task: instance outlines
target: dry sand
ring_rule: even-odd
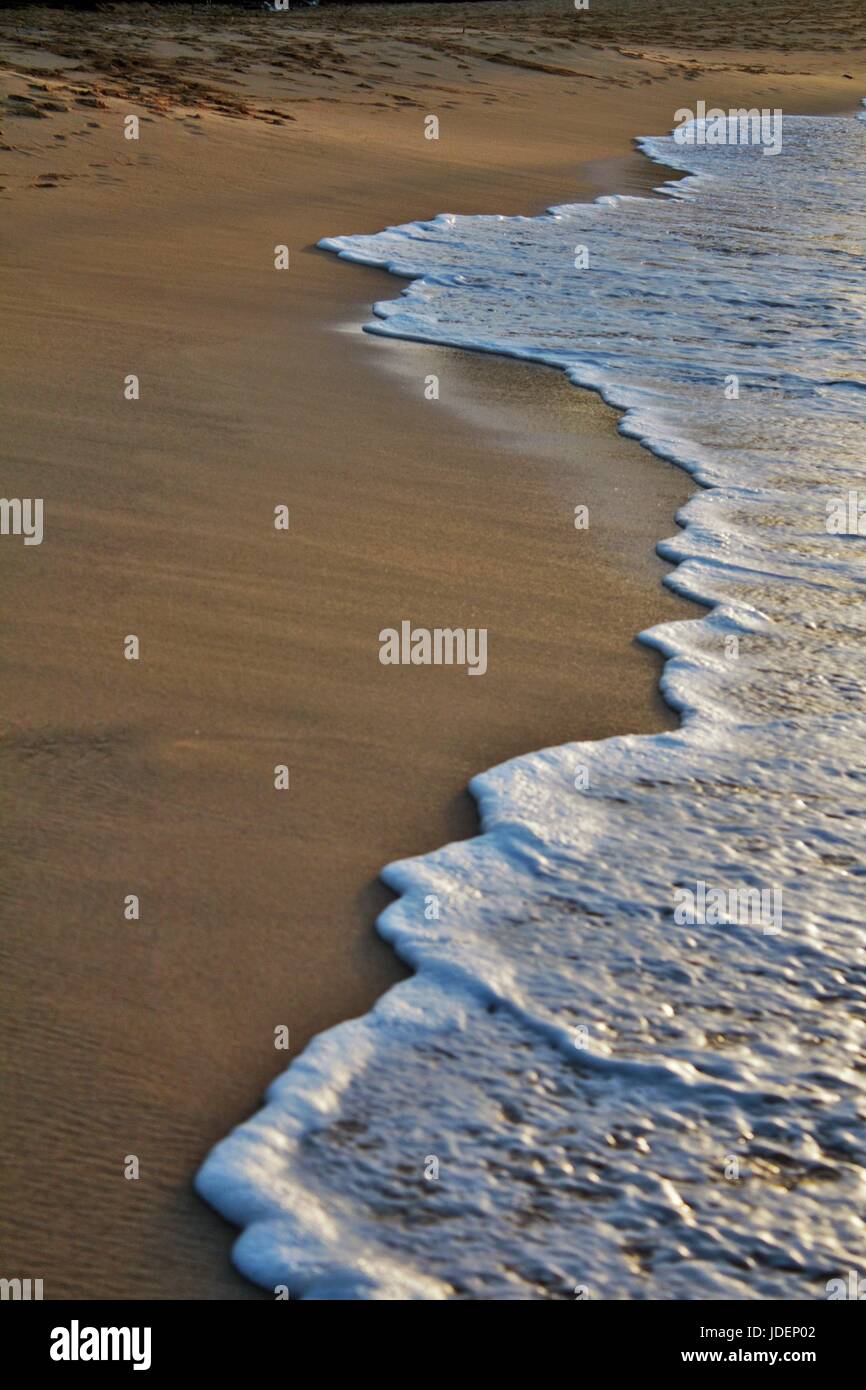
[[[633,640],[642,627],[692,611],[664,590],[655,541],[670,533],[689,480],[616,434],[614,413],[552,372],[508,361],[376,340],[357,331],[374,299],[395,296],[399,282],[316,251],[317,238],[450,211],[515,213],[608,191],[648,191],[660,173],[632,151],[633,135],[668,131],[676,108],[698,100],[809,111],[852,109],[866,90],[861,4],[602,4],[588,15],[551,4],[334,8],[289,16],[184,7],[79,15],[30,9],[0,16],[4,105],[0,181],[7,275],[2,293],[5,495],[45,498],[45,543],[0,542],[5,885],[0,988],[5,1053],[3,1187],[7,1203],[1,1275],[44,1277],[46,1297],[263,1297],[230,1270],[230,1231],[192,1194],[191,1175],[210,1145],[249,1113],[287,1057],[273,1048],[274,1026],[289,1026],[294,1056],[313,1032],[365,1009],[401,972],[372,925],[388,896],[375,879],[382,864],[475,832],[467,778],[502,759],[546,744],[668,727],[673,721],[657,694],[658,660]],[[377,633],[407,617],[421,624],[488,627],[489,673],[380,667]],[[572,508],[590,505],[590,532],[573,531]],[[123,920],[126,894],[141,895],[141,921]],[[142,116],[139,141],[123,140],[123,116]],[[273,508],[291,507],[290,533],[274,532]],[[274,791],[273,766],[291,767],[290,791]],[[440,141],[422,138],[426,113],[440,115]],[[441,400],[424,400],[424,376],[440,375]],[[141,660],[123,660],[127,633],[140,636]],[[290,246],[290,270],[273,269],[275,244]],[[140,376],[141,400],[123,399],[126,374]],[[140,1159],[140,1181],[123,1179],[128,1154]]]

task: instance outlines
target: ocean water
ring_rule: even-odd
[[[782,153],[765,157],[758,146],[678,146],[671,137],[640,141],[649,157],[688,174],[653,198],[611,197],[520,218],[454,216],[322,243],[343,256],[413,278],[396,299],[375,306],[374,332],[554,363],[623,411],[622,431],[692,473],[696,491],[660,552],[677,564],[667,582],[708,605],[705,618],[659,626],[642,637],[666,655],[662,689],[683,718],[680,731],[530,752],[473,780],[484,834],[384,871],[399,896],[378,927],[416,972],[363,1017],[322,1034],[270,1089],[266,1107],[217,1146],[196,1179],[200,1192],[242,1229],[235,1260],[251,1279],[310,1298],[824,1299],[828,1279],[866,1272],[866,854],[866,536],[828,531],[828,516],[866,499],[866,126],[856,118],[785,118]],[[688,920],[689,896],[730,907]],[[589,268],[575,269],[575,247],[588,247]]]

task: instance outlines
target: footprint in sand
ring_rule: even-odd
[[[36,119],[47,119],[46,114],[38,108],[33,99],[19,94],[10,94],[7,99],[7,111],[11,117],[28,117]]]

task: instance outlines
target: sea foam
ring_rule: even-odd
[[[864,473],[866,130],[856,118],[785,118],[783,151],[767,160],[758,148],[681,146],[668,136],[639,142],[649,157],[687,174],[652,198],[608,197],[530,217],[454,216],[321,243],[343,256],[413,278],[398,299],[376,305],[375,333],[508,354],[558,366],[624,412],[621,430],[689,471],[700,486],[659,551],[676,564],[667,582],[709,607],[702,620],[666,624],[641,635],[666,656],[662,690],[683,718],[678,732],[563,746],[526,755],[473,779],[484,834],[384,870],[398,897],[377,925],[417,974],[388,992],[368,1015],[322,1034],[270,1089],[266,1107],[216,1147],[196,1179],[200,1193],[243,1229],[234,1257],[252,1280],[311,1298],[825,1298],[826,1280],[866,1266],[864,815],[866,808],[866,537],[827,530],[833,500],[866,493]],[[754,921],[680,925],[673,915],[678,888],[772,889],[784,906],[779,932]],[[588,269],[575,269],[575,247],[588,248]],[[441,904],[438,920],[424,913],[430,894]]]

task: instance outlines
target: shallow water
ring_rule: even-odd
[[[854,118],[785,118],[782,152],[770,158],[751,146],[681,147],[671,138],[641,141],[649,156],[690,174],[656,198],[608,198],[526,219],[454,216],[324,243],[342,255],[414,278],[398,299],[377,305],[374,332],[503,353],[560,366],[624,412],[622,430],[690,471],[700,486],[661,552],[678,564],[667,582],[710,606],[705,619],[660,626],[643,636],[667,655],[662,689],[684,718],[680,732],[556,748],[518,758],[474,780],[485,834],[384,872],[400,896],[378,925],[418,974],[389,992],[371,1013],[320,1036],[271,1088],[268,1106],[216,1148],[198,1176],[199,1191],[244,1229],[235,1258],[250,1278],[309,1297],[822,1298],[828,1280],[866,1266],[863,1027],[866,1020],[864,905],[866,537],[827,529],[838,503],[864,502],[866,127]],[[684,921],[689,895],[740,895],[728,912]]]

